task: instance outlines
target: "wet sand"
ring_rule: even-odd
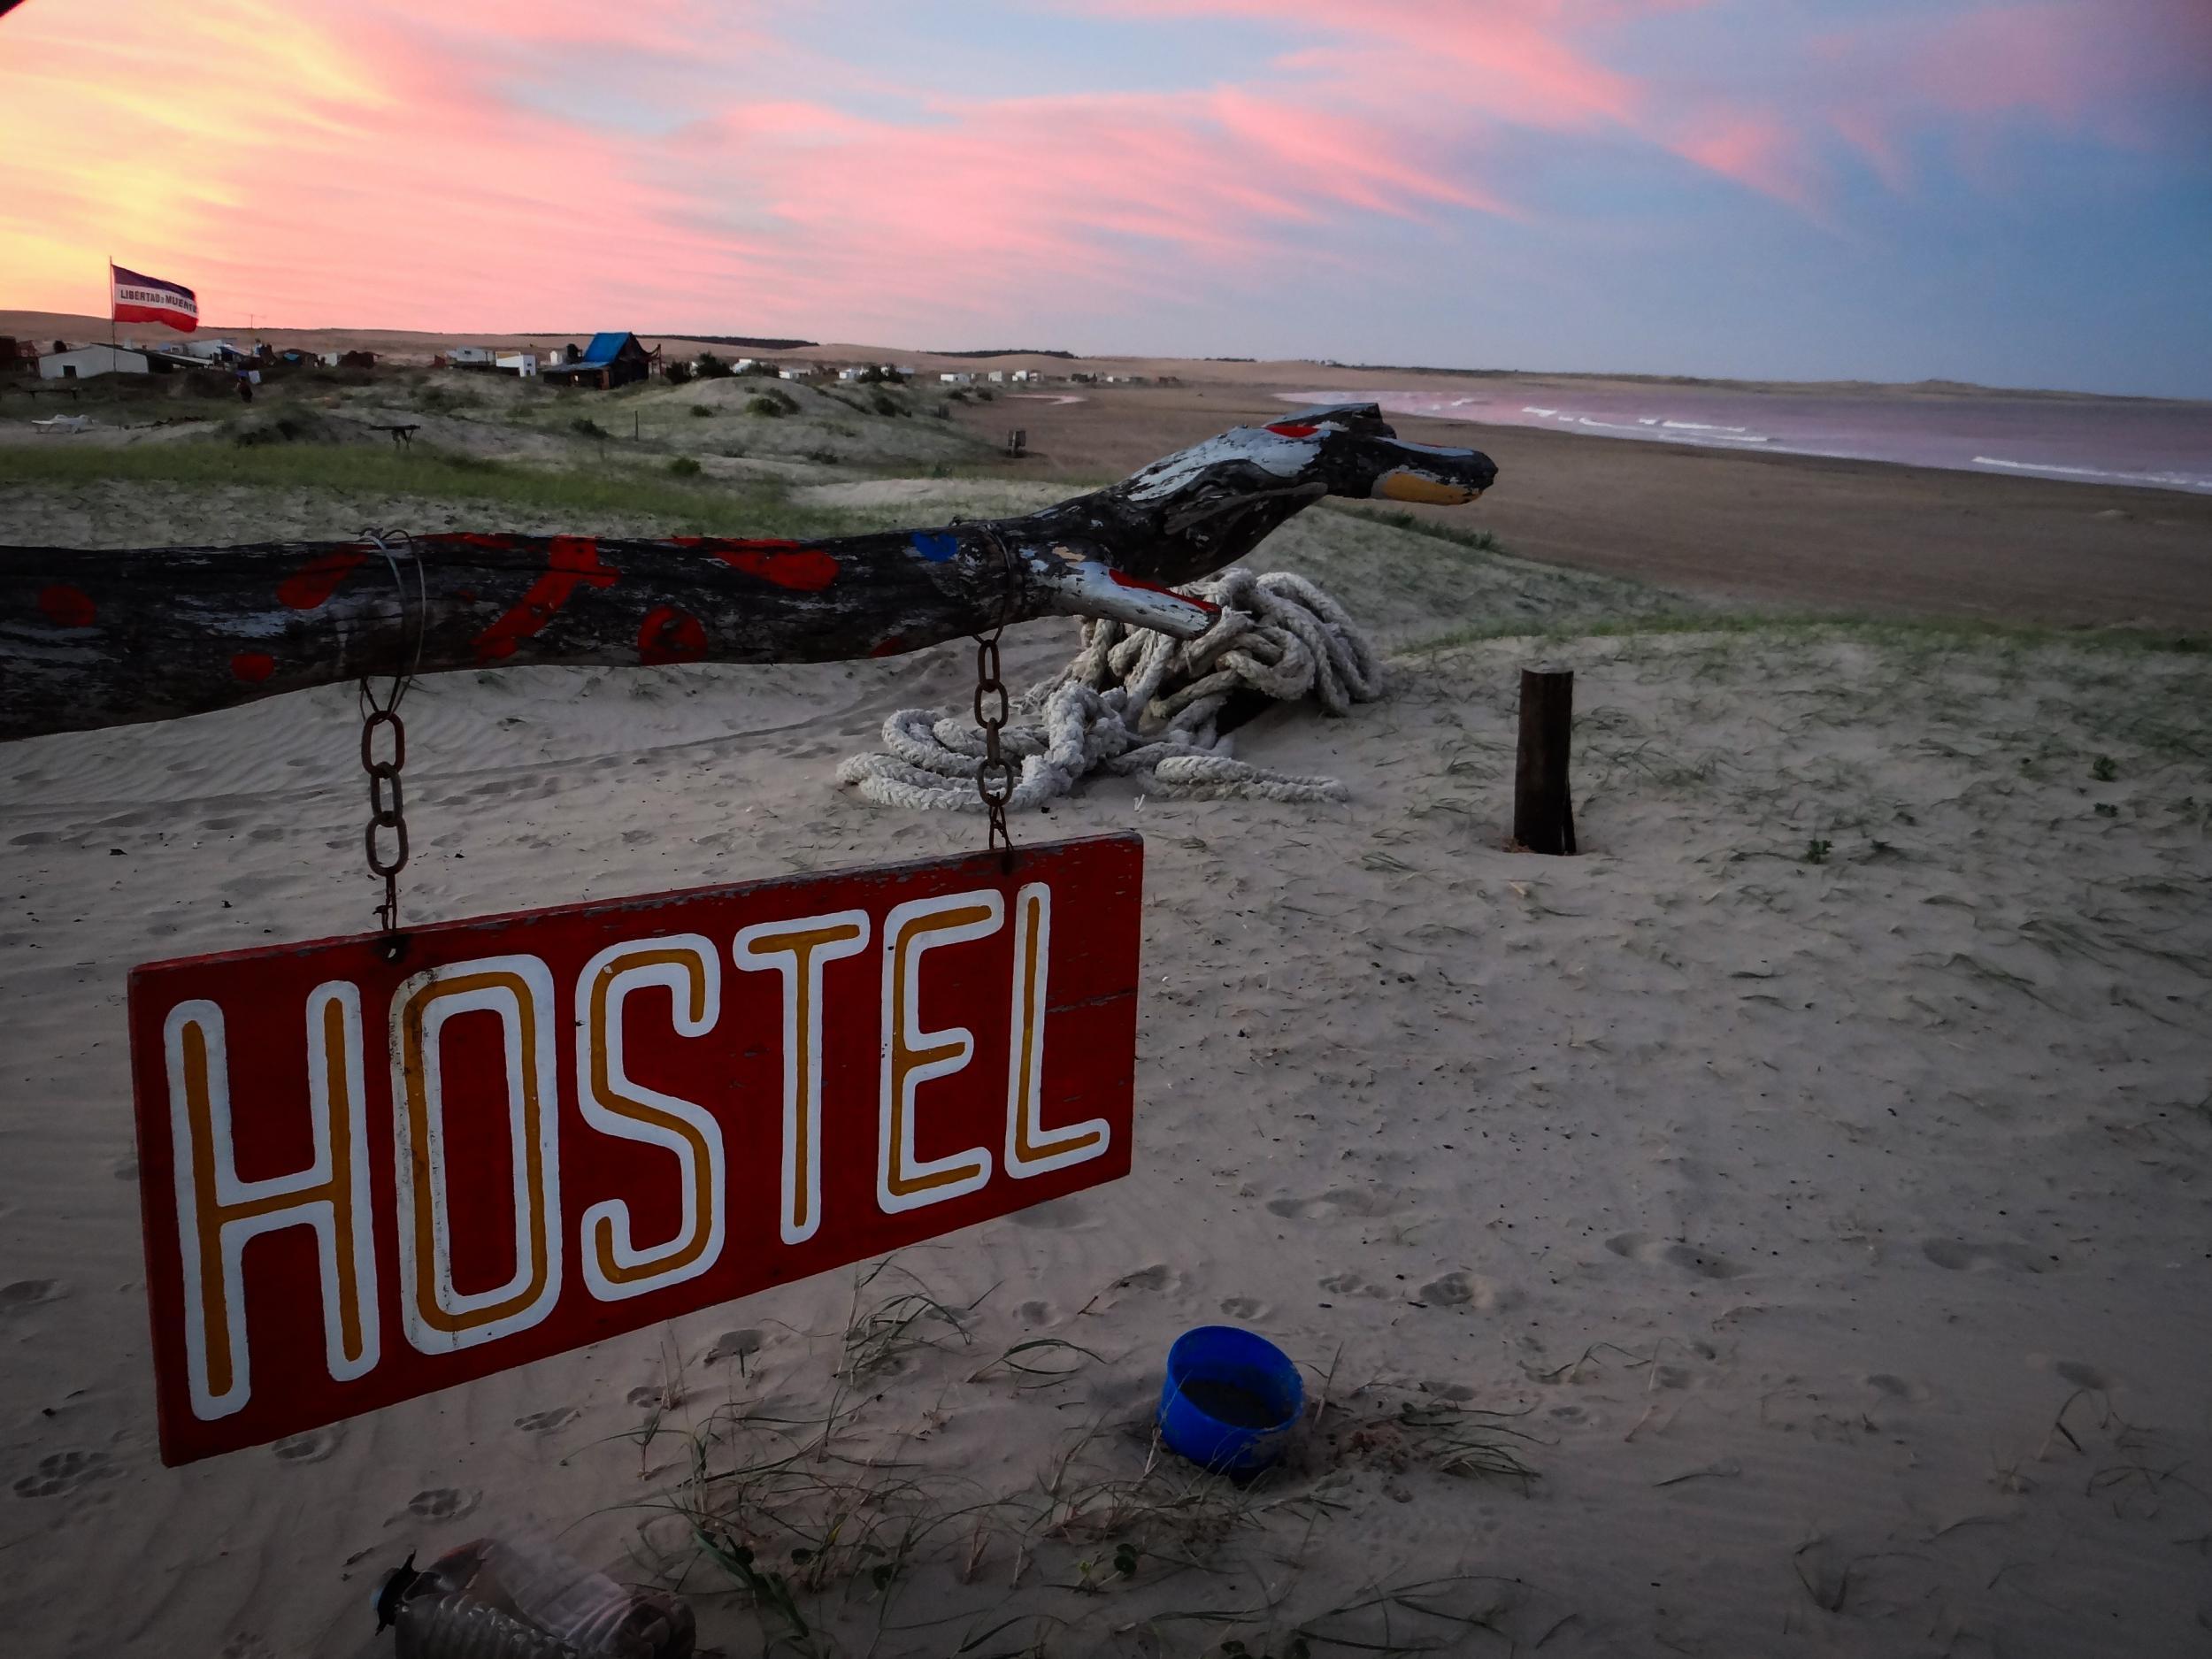
[[[1500,485],[1476,510],[1410,509],[1457,528],[1479,522],[1525,557],[1770,606],[1886,615],[1917,614],[2069,626],[2132,625],[2193,629],[2212,628],[2212,497],[2149,488],[2051,482],[1870,462],[1740,453],[1464,422],[1395,418],[1400,434],[1427,443],[1479,447],[1501,465]],[[1081,404],[1002,397],[964,418],[982,427],[1025,427],[1033,457],[1009,468],[1074,479],[1118,475],[1231,424],[1280,418],[1286,409],[1268,386],[1087,388]]]

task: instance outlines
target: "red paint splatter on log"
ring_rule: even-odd
[[[872,649],[869,654],[871,657],[884,657],[903,653],[909,649],[902,636],[895,634],[885,638]]]
[[[1112,580],[1119,586],[1169,595],[1210,612],[1218,612],[1218,606],[1204,599],[1179,592],[1164,585],[1138,578],[1118,570],[1109,572]]]
[[[565,606],[579,586],[610,588],[621,572],[600,563],[596,540],[586,537],[555,537],[550,540],[550,566],[536,579],[519,602],[480,634],[474,645],[479,661],[496,661],[512,655],[520,642],[540,633]]]
[[[250,651],[235,654],[231,659],[230,670],[234,679],[245,683],[257,684],[266,681],[273,675],[276,666],[275,659],[268,654]]]
[[[508,550],[514,546],[516,538],[511,535],[472,533],[450,533],[421,538],[425,541],[465,548],[489,550]]]
[[[704,626],[698,618],[675,607],[660,606],[649,612],[642,622],[639,640],[640,662],[647,665],[695,662],[704,656],[708,646]]]
[[[277,595],[281,603],[295,610],[311,611],[326,603],[344,579],[367,557],[366,549],[348,548],[311,561],[278,586]]]
[[[1286,422],[1268,425],[1266,431],[1289,438],[1304,438],[1312,436],[1320,430],[1316,426]]]
[[[52,584],[42,590],[38,601],[41,612],[55,626],[65,628],[81,628],[91,626],[96,618],[96,608],[90,597],[77,588],[65,584]]]
[[[723,562],[747,573],[790,590],[819,592],[836,581],[841,569],[835,557],[795,541],[774,539],[736,540],[718,538],[672,537],[672,545],[713,552]]]

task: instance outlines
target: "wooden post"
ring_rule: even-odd
[[[1540,854],[1572,856],[1577,850],[1572,819],[1570,772],[1573,688],[1572,671],[1523,670],[1521,676],[1513,839],[1529,851]]]

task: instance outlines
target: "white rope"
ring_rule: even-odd
[[[1220,606],[1219,618],[1203,636],[1187,641],[1110,620],[1086,620],[1079,653],[1059,674],[1024,693],[1016,706],[1027,718],[1003,728],[1001,749],[1021,770],[1008,810],[1028,810],[1070,794],[1093,771],[1144,778],[1148,790],[1171,796],[1306,802],[1346,800],[1349,792],[1336,779],[1277,772],[1235,759],[1217,722],[1232,695],[1247,688],[1285,702],[1313,695],[1332,716],[1381,695],[1384,677],[1371,648],[1344,609],[1321,588],[1293,572],[1256,573],[1239,566],[1181,590]],[[841,764],[836,778],[877,805],[964,811],[984,810],[973,782],[984,753],[983,733],[972,721],[909,708],[890,715],[882,730],[882,752],[856,756]]]

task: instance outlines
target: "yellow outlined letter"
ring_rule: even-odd
[[[980,1146],[934,1160],[922,1161],[915,1153],[915,1097],[920,1083],[961,1071],[973,1056],[973,1034],[963,1026],[929,1032],[920,1027],[918,985],[922,956],[933,948],[987,937],[1003,926],[1003,899],[995,890],[983,890],[899,903],[887,916],[882,941],[882,1031],[878,1195],[880,1209],[891,1214],[961,1196],[988,1183],[993,1168],[992,1151]]]
[[[318,985],[307,998],[308,1090],[315,1157],[308,1167],[293,1174],[246,1181],[237,1176],[223,1014],[213,1002],[194,999],[172,1008],[164,1026],[183,1284],[188,1377],[193,1412],[203,1420],[216,1420],[243,1409],[250,1394],[242,1256],[249,1239],[296,1225],[311,1227],[318,1248],[326,1363],[331,1378],[343,1382],[363,1376],[379,1362],[379,1326],[367,1157],[359,993],[349,980]]]
[[[864,950],[870,935],[870,919],[865,910],[855,910],[745,927],[736,935],[733,952],[739,969],[754,972],[775,970],[782,974],[783,1114],[780,1235],[785,1244],[800,1244],[813,1236],[820,1223],[820,1110],[822,1051],[823,964]]]
[[[672,1028],[684,1038],[703,1036],[716,1025],[720,1006],[719,952],[703,935],[686,934],[626,942],[601,950],[581,970],[576,989],[578,1097],[582,1116],[591,1126],[612,1136],[666,1148],[680,1164],[681,1223],[667,1243],[642,1248],[635,1245],[630,1205],[618,1199],[604,1200],[584,1211],[580,1238],[582,1273],[593,1294],[603,1302],[634,1297],[699,1276],[718,1260],[725,1237],[724,1149],[718,1122],[704,1108],[632,1082],[625,1068],[623,1003],[632,992],[649,986],[665,987],[671,997]]]

